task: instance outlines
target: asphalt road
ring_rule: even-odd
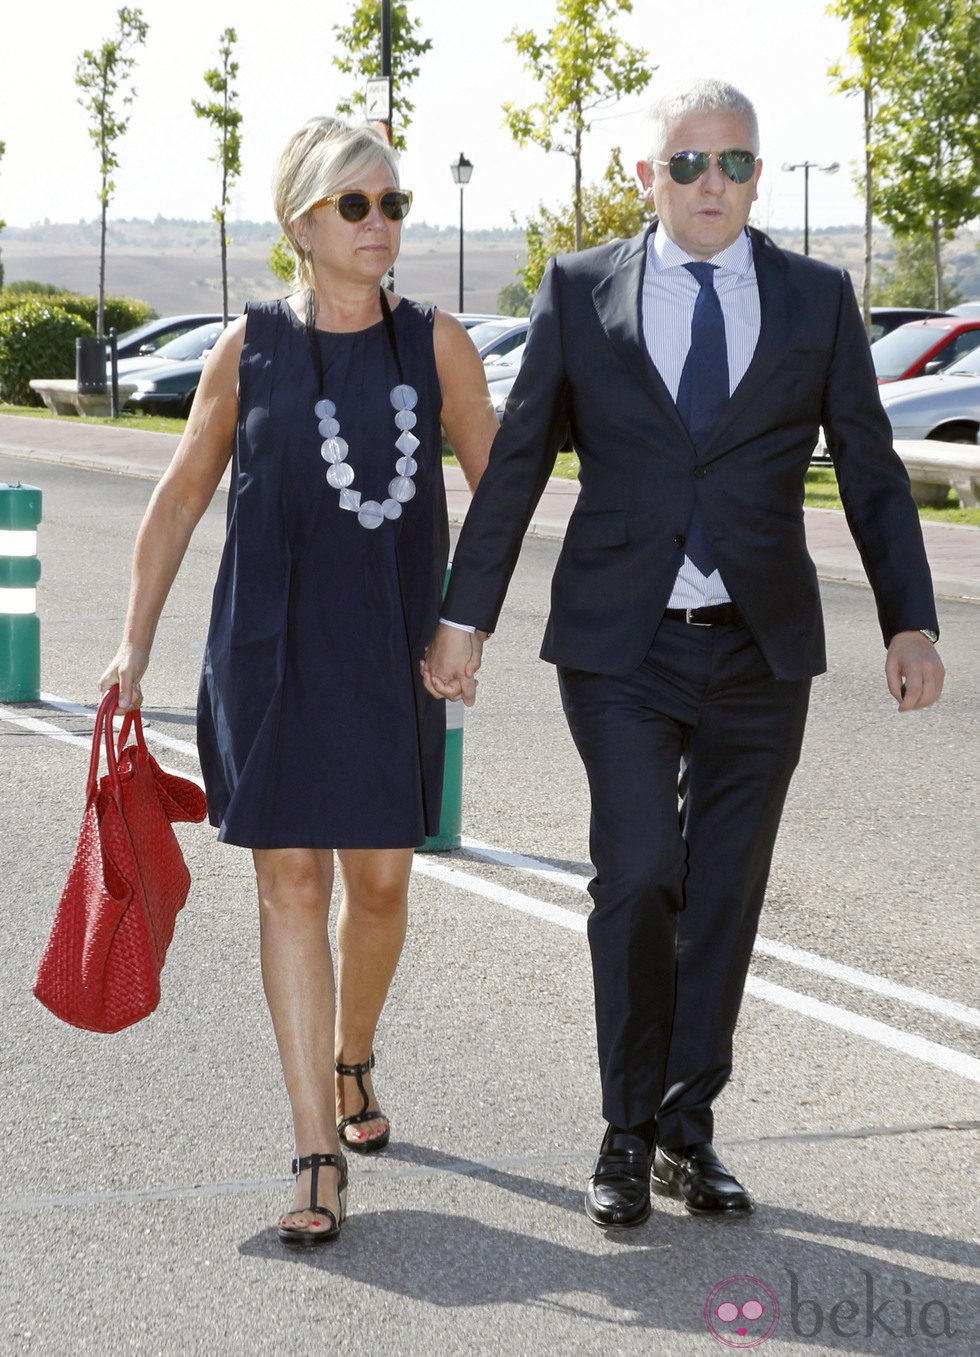
[[[377,1086],[394,1125],[391,1150],[369,1162],[353,1157],[349,1219],[337,1244],[301,1258],[281,1250],[273,1227],[288,1198],[289,1118],[258,973],[256,916],[247,853],[217,845],[208,826],[179,827],[194,884],[166,965],[162,1007],[137,1028],[106,1038],[64,1027],[31,998],[30,988],[81,816],[91,718],[54,703],[91,705],[122,623],[133,534],[152,486],[144,480],[0,458],[0,480],[26,479],[42,489],[42,703],[0,707],[0,903],[5,924],[0,1009],[5,1038],[0,1096],[0,1353],[428,1353],[690,1354],[761,1344],[767,1353],[976,1353],[980,1348],[976,1191],[980,1118],[976,963],[977,689],[980,606],[948,601],[941,609],[949,691],[936,711],[899,718],[886,694],[871,594],[857,585],[824,586],[832,670],[816,683],[805,754],[790,796],[737,1042],[737,1073],[718,1107],[717,1146],[758,1200],[756,1215],[741,1224],[696,1220],[665,1198],[639,1230],[601,1234],[583,1216],[582,1191],[601,1132],[586,944],[587,810],[584,779],[561,716],[553,670],[536,660],[557,542],[528,541],[500,630],[488,647],[478,705],[467,717],[464,832],[476,847],[417,859],[409,941],[379,1033]],[[191,772],[196,676],[223,524],[220,496],[198,531],[162,625],[146,682],[148,725],[162,763]],[[726,1322],[714,1313],[722,1300],[763,1302],[763,1317]]]

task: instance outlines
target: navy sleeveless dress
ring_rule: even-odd
[[[403,299],[392,311],[404,379],[418,391],[415,493],[399,517],[369,531],[338,504],[338,491],[327,484],[314,405],[320,397],[304,325],[285,301],[249,305],[239,376],[239,418],[229,497],[226,541],[216,583],[198,701],[198,742],[211,820],[224,842],[250,847],[387,848],[416,846],[438,829],[445,739],[445,706],[428,696],[417,667],[437,622],[448,549],[448,526],[441,463],[440,394],[433,349],[433,311]],[[361,498],[384,500],[399,454],[390,391],[400,381],[383,323],[355,333],[317,333],[324,371],[324,394],[334,402]]]

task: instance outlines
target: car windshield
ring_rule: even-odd
[[[944,376],[957,376],[980,377],[980,347],[977,347],[942,371]]]
[[[913,323],[898,328],[883,336],[872,344],[871,353],[877,378],[898,379],[919,359],[943,337],[944,331],[935,327]]]
[[[467,331],[470,338],[477,347],[481,349],[512,328],[517,322],[511,318],[503,321],[487,321],[470,327]]]
[[[510,369],[519,367],[522,361],[526,344],[522,343],[503,353],[494,353],[487,356],[484,360],[484,365],[489,378],[492,374],[492,370],[498,368]]]
[[[198,327],[162,345],[153,355],[154,359],[163,358],[175,361],[186,361],[200,358],[213,347],[222,333],[223,327],[220,322]]]

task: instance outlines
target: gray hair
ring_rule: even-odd
[[[647,111],[644,121],[648,160],[666,158],[668,136],[672,127],[689,114],[697,112],[724,113],[736,115],[745,121],[752,145],[747,148],[759,155],[759,135],[756,111],[750,100],[736,87],[717,79],[702,79],[661,96]],[[694,149],[725,149],[721,148],[689,148]]]
[[[389,169],[394,187],[399,185],[397,154],[381,133],[368,124],[351,125],[330,116],[312,118],[288,140],[279,157],[273,174],[272,185],[274,208],[280,225],[295,254],[296,285],[310,289],[314,283],[311,260],[295,234],[294,223],[305,215],[317,201],[384,166]]]

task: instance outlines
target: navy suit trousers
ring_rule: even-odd
[[[590,848],[596,874],[589,887],[595,905],[587,925],[594,972],[597,1032],[604,1118],[621,1127],[635,1127],[656,1116],[658,1143],[675,1147],[713,1139],[712,1103],[730,1077],[734,1033],[784,800],[801,750],[811,682],[775,679],[750,633],[743,625],[703,628],[664,618],[640,667],[623,677],[560,667],[559,680],[566,717],[587,773],[592,803]]]

